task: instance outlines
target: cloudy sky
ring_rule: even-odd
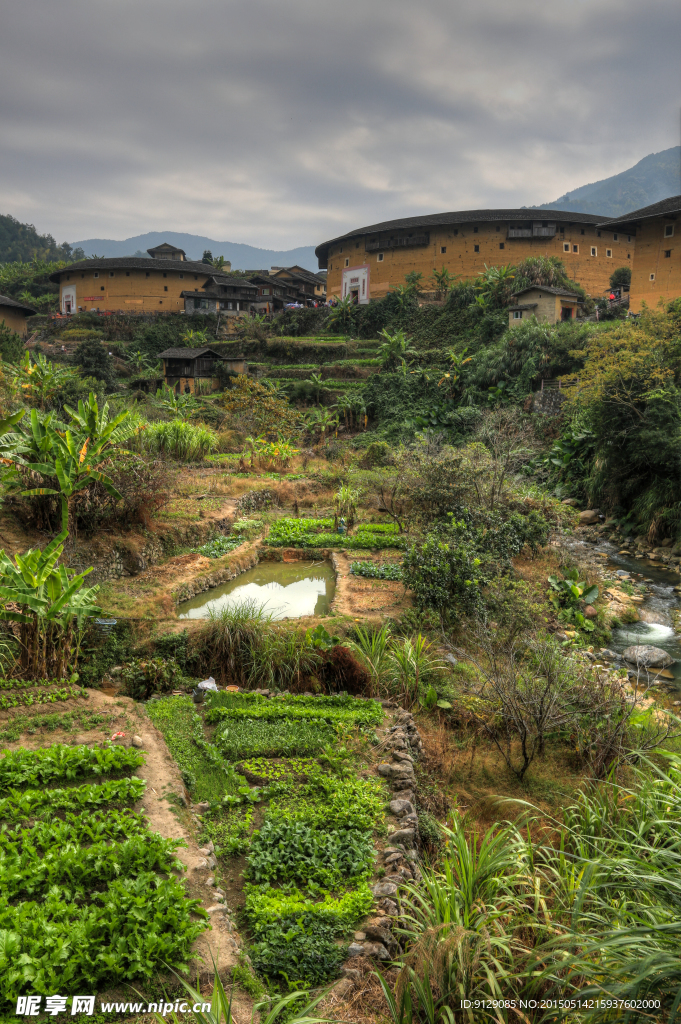
[[[32,222],[61,241],[93,236],[123,238],[150,230],[179,230],[276,249],[316,243],[363,224],[416,213],[549,202],[570,189],[624,170],[647,154],[678,144],[681,6],[674,0],[300,0],[0,0],[0,211]]]

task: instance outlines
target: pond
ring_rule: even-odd
[[[262,608],[274,620],[328,614],[335,592],[335,573],[329,560],[314,561],[300,561],[289,563],[264,561],[225,584],[206,591],[179,605],[178,614],[181,619],[209,618],[211,614],[218,614],[224,609],[248,602]]]

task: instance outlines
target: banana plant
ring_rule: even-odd
[[[319,402],[320,393],[324,385],[323,379],[320,373],[316,373],[312,372],[306,382],[313,388],[315,396],[315,400]]]
[[[30,353],[26,351],[21,364],[17,369],[12,382],[13,389],[19,398],[42,411],[61,390],[66,381],[74,377],[74,371],[51,362],[41,353],[33,353],[33,361]]]
[[[393,369],[400,365],[404,366],[407,360],[418,356],[418,352],[413,348],[403,329],[398,330],[392,335],[384,328],[378,335],[384,340],[378,351],[378,355],[383,369]]]
[[[59,489],[43,486],[22,491],[23,496],[60,495],[62,509],[62,531],[69,533],[71,514],[73,498],[80,491],[94,483],[100,483],[113,498],[122,498],[111,479],[101,470],[111,452],[140,429],[127,410],[110,420],[108,402],[100,412],[95,394],[91,392],[86,402],[80,400],[77,412],[65,405],[73,423],[63,431],[56,429],[52,418],[44,420],[37,433],[43,460],[27,463],[27,468],[46,477],[58,479]],[[37,414],[31,418],[32,431],[36,426]]]
[[[178,394],[171,388],[167,384],[163,384],[163,386],[157,390],[153,401],[155,406],[164,410],[174,417],[187,421],[196,413],[199,408],[199,404],[193,395],[184,393]]]
[[[0,549],[0,620],[20,623],[21,671],[30,679],[61,678],[74,669],[78,653],[78,644],[73,648],[76,631],[82,628],[84,618],[101,610],[94,601],[99,585],[83,588],[85,577],[92,569],[76,574],[62,565],[58,565],[68,533],[63,531],[43,549],[31,549],[23,555],[15,554],[13,562],[4,551]]]
[[[326,434],[326,431],[330,429],[338,423],[338,417],[334,417],[328,409],[324,408],[314,408],[308,413],[307,422],[309,428],[313,433],[319,431],[323,440]]]

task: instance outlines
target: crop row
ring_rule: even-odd
[[[352,710],[329,708],[288,707],[273,703],[242,708],[231,708],[215,707],[206,712],[206,721],[211,724],[224,720],[262,720],[271,721],[280,720],[301,721],[306,720],[332,723],[343,722],[362,724],[373,724],[381,721],[381,716],[370,713],[368,701],[366,707],[362,706],[365,702],[357,702]]]
[[[322,720],[300,721],[285,719],[238,719],[225,722],[217,731],[214,737],[215,745],[226,760],[233,763],[249,757],[312,756],[320,753],[337,739],[336,733],[332,727]]]
[[[11,822],[61,811],[83,811],[111,804],[125,806],[133,804],[143,796],[147,784],[140,778],[126,778],[121,780],[113,780],[98,784],[89,784],[71,788],[46,790],[10,790],[8,796],[0,799],[0,822],[4,821]]]
[[[57,847],[62,848],[67,844],[97,843],[105,840],[118,841],[129,839],[147,833],[147,821],[144,815],[127,810],[121,811],[110,808],[103,811],[95,811],[84,816],[67,813],[63,819],[36,822],[31,828],[22,823],[0,831],[0,850],[9,852],[20,851],[26,844],[38,850],[47,850]]]
[[[152,873],[144,873],[134,878],[119,879],[111,882],[105,892],[94,893],[89,906],[64,900],[58,891],[48,891],[43,900],[11,905],[4,895],[0,898],[0,933],[4,941],[0,951],[0,1001],[10,1002],[26,990],[42,994],[75,990],[96,991],[98,987],[154,977],[160,964],[169,964],[179,970],[186,964],[194,940],[205,927],[206,916],[198,900],[188,899],[183,884],[175,878],[163,879]],[[199,915],[203,920],[193,920],[191,915]]]
[[[364,561],[353,561],[350,566],[350,573],[357,576],[374,579],[378,579],[396,581],[402,580],[403,573],[402,566],[397,563],[380,563]]]
[[[57,780],[72,780],[94,775],[98,776],[133,771],[144,763],[143,757],[136,749],[110,745],[104,748],[58,744],[51,747],[30,751],[21,748],[15,751],[8,751],[0,760],[0,791],[16,786],[48,783]]]
[[[328,531],[334,525],[332,520],[299,519],[284,517],[273,524],[264,543],[269,546],[276,547],[296,545],[306,548],[348,548],[352,549],[401,548],[407,544],[405,538],[399,535],[390,524],[360,524],[352,535]]]
[[[246,863],[246,916],[253,939],[249,952],[255,968],[278,982],[307,987],[323,984],[337,975],[347,949],[341,941],[371,907],[373,897],[366,883],[374,862],[372,835],[382,820],[383,797],[380,782],[356,777],[339,765],[337,756],[331,751],[316,762],[291,762],[291,767],[304,768],[305,781],[297,781],[294,776],[277,784],[284,789],[271,799],[262,827],[251,836]]]
[[[0,690],[10,690],[39,687],[44,688],[55,686],[63,686],[67,683],[72,685],[76,683],[79,677],[75,672],[67,681],[63,678],[32,680],[12,678],[10,679],[0,679]]]
[[[7,899],[26,899],[44,895],[53,886],[67,886],[70,893],[85,894],[121,877],[134,878],[146,872],[158,871],[166,873],[183,868],[175,856],[176,849],[184,844],[182,840],[167,839],[150,832],[111,845],[104,841],[85,847],[70,843],[59,849],[40,849],[25,843],[20,852],[0,848],[0,890]]]
[[[26,693],[14,694],[0,697],[0,709],[7,709],[18,707],[67,701],[74,698],[88,698],[88,692],[85,688],[70,686],[55,690],[36,690]]]

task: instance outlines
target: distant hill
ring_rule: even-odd
[[[30,262],[34,256],[47,261],[53,261],[67,259],[72,251],[66,242],[59,246],[51,235],[39,235],[33,224],[23,224],[10,215],[0,215],[0,264],[13,261]]]
[[[312,245],[282,251],[258,248],[247,244],[222,241],[192,234],[168,231],[164,232],[149,232],[120,241],[111,239],[91,238],[72,243],[74,248],[81,247],[87,256],[115,257],[130,256],[141,250],[145,255],[147,249],[166,241],[184,250],[189,260],[200,260],[205,249],[209,249],[214,257],[222,256],[231,263],[233,269],[268,269],[272,266],[291,266],[296,264],[316,272],[318,266]]]
[[[645,157],[632,167],[606,179],[582,186],[567,193],[554,202],[543,204],[529,209],[553,209],[601,215],[605,218],[619,216],[681,193],[681,146],[677,146]]]

